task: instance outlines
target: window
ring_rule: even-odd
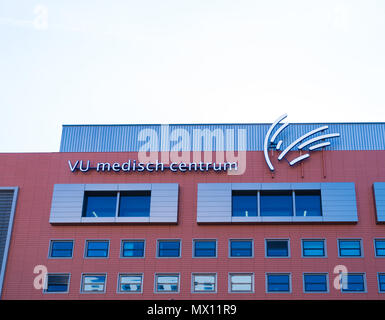
[[[339,245],[339,256],[342,257],[360,257],[362,256],[361,247],[361,241],[359,240],[340,240],[338,241]]]
[[[93,192],[87,191],[89,192],[85,192],[84,196],[83,217],[115,217],[116,213],[117,196],[117,192],[103,192],[91,191]]]
[[[179,292],[179,275],[177,274],[157,274],[155,278],[155,284],[156,282],[155,288],[155,292],[158,293],[164,292],[167,293],[175,293]]]
[[[350,274],[346,274],[342,275],[341,280],[343,285],[341,286],[342,292],[365,292],[365,285],[364,274],[354,274],[348,273]],[[344,281],[346,281],[346,286],[344,286]]]
[[[267,292],[271,293],[278,292],[276,293],[283,292],[290,292],[290,275],[288,274],[267,274]]]
[[[240,216],[242,217],[257,216],[257,191],[251,190],[253,191],[232,191],[232,216]]]
[[[47,280],[46,278],[47,283],[44,292],[49,293],[67,293],[69,288],[69,283],[70,275],[68,274],[47,274]]]
[[[304,274],[304,291],[305,293],[316,292],[326,292],[328,291],[327,280],[327,274],[313,274],[307,273],[309,274]]]
[[[293,216],[293,208],[292,191],[261,191],[260,196],[261,216]]]
[[[385,257],[385,239],[375,239],[375,243],[374,241],[375,247],[375,256],[378,257]]]
[[[385,291],[385,273],[379,273],[378,276],[378,280],[379,292],[380,292],[384,293]]]
[[[216,240],[194,240],[194,257],[216,257]]]
[[[109,247],[109,241],[86,241],[86,248],[85,257],[90,258],[104,258],[108,257]]]
[[[321,199],[320,190],[299,190],[295,192],[295,200],[296,216],[322,216],[321,205]]]
[[[49,257],[52,258],[72,258],[73,252],[73,242],[72,240],[66,241],[68,240],[53,240],[51,241]]]
[[[180,240],[159,240],[158,243],[158,257],[180,257]]]
[[[266,240],[266,257],[289,257],[289,241],[287,240]]]
[[[233,293],[242,293],[253,292],[254,288],[253,287],[253,274],[244,274],[240,273],[242,274],[230,274],[229,277],[229,291]]]
[[[216,274],[193,274],[192,278],[193,286],[192,291],[196,293],[207,292],[216,292]]]
[[[230,240],[230,257],[253,257],[252,240]]]
[[[143,278],[142,274],[120,274],[119,277],[118,292],[121,293],[141,293],[142,291],[142,286]]]
[[[325,241],[323,240],[302,240],[302,253],[303,257],[325,257],[326,254],[325,249]]]
[[[82,277],[82,283],[81,292],[84,293],[103,293],[105,290],[106,275],[104,274],[84,274]]]
[[[131,191],[129,192],[120,192],[119,215],[121,217],[150,217],[150,201],[151,195],[150,191]]]
[[[150,217],[150,209],[151,191],[123,191],[119,192],[113,191],[86,191],[84,195],[83,213],[82,217],[93,217],[97,218],[102,217]]]
[[[121,257],[128,258],[137,258],[144,257],[145,244],[144,240],[123,240],[122,243]]]

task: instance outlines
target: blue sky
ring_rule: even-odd
[[[272,122],[283,113],[287,113],[290,122],[385,122],[385,1],[313,1],[199,0],[89,1],[38,1],[0,0],[0,152],[58,152],[62,124],[159,123],[230,123]]]

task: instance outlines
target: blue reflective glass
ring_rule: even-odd
[[[314,191],[304,190],[299,191],[295,191],[295,200],[296,216],[322,216],[321,209],[321,198],[319,190]]]
[[[261,216],[293,216],[293,210],[292,191],[261,191],[260,196]]]
[[[144,241],[125,241],[123,244],[123,249],[122,256],[125,257],[143,257],[144,255]]]
[[[385,292],[385,274],[379,274],[378,278],[379,282],[379,291],[381,292]]]
[[[230,248],[230,253],[231,257],[251,257],[252,255],[252,241],[241,241],[233,240],[230,242],[231,250]]]
[[[233,191],[232,198],[232,216],[240,216],[244,217],[251,216],[257,216],[257,192],[255,191]]]
[[[86,256],[89,257],[107,257],[108,255],[108,251],[109,243],[105,241],[89,241],[91,242],[87,242],[87,252]]]
[[[266,249],[266,253],[267,257],[287,257],[288,255],[288,241],[284,240],[267,240],[266,243],[267,248]]]
[[[150,191],[134,191],[130,192],[121,192],[120,194],[119,217],[148,217],[150,214],[150,203],[151,195]]]
[[[375,240],[375,244],[376,256],[385,256],[385,240]]]
[[[290,284],[289,275],[268,275],[268,292],[289,292],[290,290]]]
[[[117,192],[86,192],[84,198],[83,217],[115,217],[116,213]]]
[[[303,256],[316,257],[320,257],[325,256],[324,245],[324,241],[318,240],[320,241],[314,240],[304,240],[303,243]]]
[[[305,274],[304,277],[305,288],[305,292],[326,292],[327,290],[327,279],[326,275],[317,274]]]
[[[215,257],[216,255],[216,241],[210,240],[200,240],[194,242],[195,249],[194,254],[195,257]]]
[[[339,246],[340,256],[361,256],[361,244],[359,240],[340,240],[339,242]]]
[[[342,286],[342,291],[365,291],[364,280],[364,276],[360,274],[348,274],[347,277],[347,288],[343,288]]]
[[[72,257],[73,243],[72,241],[53,241],[51,247],[51,252],[50,257]]]
[[[180,242],[178,241],[160,241],[158,247],[158,256],[161,257],[179,257],[180,253]]]

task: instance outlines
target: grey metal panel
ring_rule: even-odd
[[[385,182],[375,182],[373,185],[376,210],[377,222],[385,222]]]
[[[62,131],[62,136],[60,150],[62,152],[126,152],[130,151],[137,152],[144,143],[138,139],[141,130],[150,130],[157,133],[159,139],[158,143],[159,151],[162,145],[169,149],[180,141],[169,141],[168,137],[161,135],[162,125],[64,125]],[[326,147],[326,150],[385,150],[385,123],[291,123],[278,137],[283,139],[282,150],[299,137],[312,130],[325,125],[329,127],[325,133],[340,133],[340,137],[333,140],[330,146]],[[262,151],[264,138],[271,124],[176,124],[167,126],[170,134],[175,129],[186,130],[191,141],[182,140],[187,143],[181,149],[186,150],[191,145],[193,151],[199,150],[199,144],[193,144],[194,130],[208,130],[212,132],[218,129],[223,131],[224,141],[224,150],[238,150],[238,130],[246,130],[246,151]],[[234,144],[226,140],[226,130],[234,132]],[[212,138],[213,148],[217,142]]]
[[[261,189],[261,184],[259,183],[233,183],[231,184],[232,190],[257,190]]]
[[[137,183],[128,183],[126,184],[118,184],[117,187],[119,191],[147,191],[151,190],[151,184],[147,184],[141,183],[143,184]]]
[[[81,222],[82,211],[84,195],[85,188],[85,184],[55,184],[53,192],[51,210],[49,223],[72,223]]]
[[[0,187],[0,300],[1,298],[4,279],[8,256],[8,253],[11,239],[12,231],[17,199],[18,193],[18,187]]]
[[[292,183],[291,186],[293,190],[320,190],[321,188],[321,184],[319,183]]]
[[[261,186],[261,190],[292,190],[292,188],[291,183],[262,183]]]
[[[179,185],[174,183],[155,183],[151,185],[151,194],[150,213],[149,222],[174,223],[178,223],[178,197]]]
[[[321,195],[323,218],[324,222],[358,222],[356,199],[355,187],[354,183],[321,183]]]
[[[85,184],[85,186],[84,190],[87,191],[117,191],[118,189],[118,184]]]
[[[197,214],[197,223],[206,222],[231,222],[232,200],[231,198],[232,188],[230,183],[211,183],[205,184],[199,183],[198,186]]]

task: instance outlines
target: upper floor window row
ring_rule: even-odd
[[[122,192],[100,191],[87,191],[84,195],[84,202],[82,216],[85,217],[117,217],[148,217],[150,214],[150,207],[151,191],[126,191]]]
[[[232,190],[232,216],[235,217],[271,216],[322,216],[321,199],[321,190],[236,190]]]

